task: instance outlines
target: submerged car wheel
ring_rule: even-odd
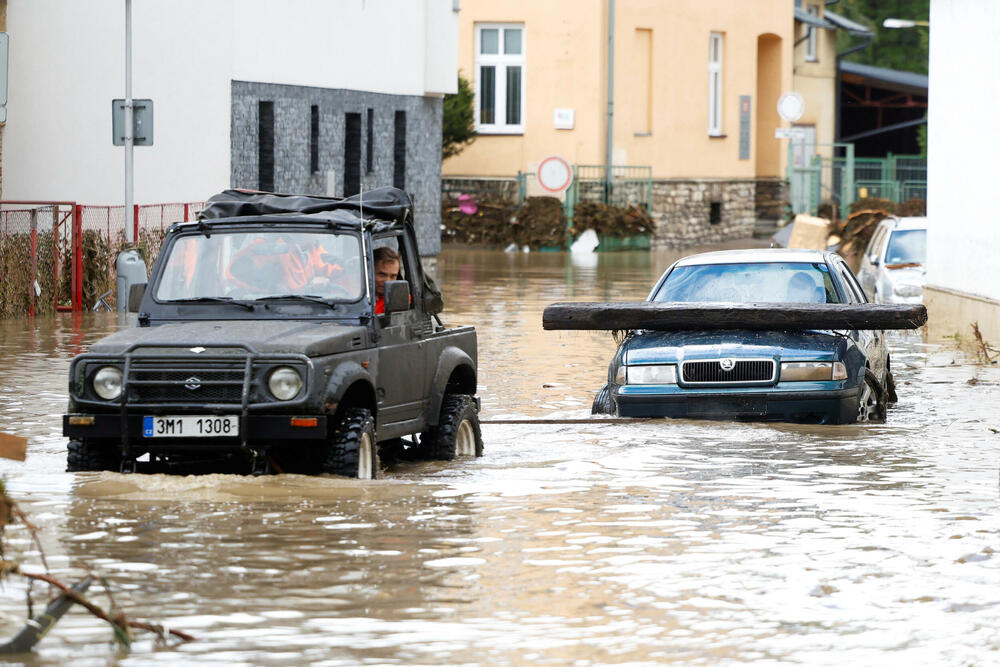
[[[879,423],[885,421],[886,409],[885,393],[879,384],[875,375],[870,371],[866,369],[859,397],[859,401],[857,423]]]
[[[116,446],[112,443],[83,440],[70,440],[68,444],[67,461],[67,472],[90,471],[118,471],[121,463],[121,456]]]
[[[424,458],[439,460],[451,460],[459,456],[482,457],[483,445],[478,414],[475,402],[471,396],[459,394],[445,396],[438,425],[430,428],[421,438],[420,448]]]
[[[604,384],[597,393],[592,404],[592,414],[612,414],[613,412],[608,384]]]
[[[323,462],[322,472],[359,479],[375,479],[379,472],[379,463],[374,426],[374,420],[369,410],[358,408],[346,410],[331,435],[326,456]]]

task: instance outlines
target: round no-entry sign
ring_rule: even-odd
[[[560,156],[551,155],[544,158],[539,164],[537,171],[537,179],[540,186],[547,191],[554,193],[558,193],[567,189],[572,182],[573,176],[572,168],[568,161]]]

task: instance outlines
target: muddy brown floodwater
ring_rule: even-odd
[[[199,641],[166,651],[141,638],[126,658],[109,646],[110,630],[78,609],[67,615],[29,658],[33,664],[345,664],[544,664],[796,662],[814,664],[990,664],[1000,660],[1000,567],[998,480],[1000,369],[977,366],[952,347],[926,343],[918,334],[892,335],[891,350],[901,399],[884,426],[805,426],[676,420],[627,425],[484,425],[485,457],[474,461],[398,465],[376,482],[300,476],[182,476],[67,473],[59,419],[64,409],[68,363],[75,353],[120,326],[114,315],[87,315],[75,325],[69,315],[53,320],[0,322],[0,430],[30,437],[27,463],[0,462],[9,489],[39,526],[52,572],[67,581],[81,577],[83,563],[109,577],[119,603],[135,617],[154,619],[197,635]],[[436,268],[447,299],[446,322],[478,326],[483,417],[585,417],[615,346],[605,333],[542,332],[540,311],[553,300],[642,299],[672,256],[612,253],[577,263],[564,254],[515,254],[446,250]],[[10,635],[25,620],[24,587],[12,578],[0,589],[0,636]],[[8,555],[39,562],[23,528],[7,529]]]

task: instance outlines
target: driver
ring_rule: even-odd
[[[813,278],[806,271],[798,271],[791,276],[788,284],[786,301],[792,303],[810,303],[819,302],[817,291],[817,286]]]
[[[270,291],[295,290],[307,283],[306,269],[299,254],[285,238],[274,240],[262,237],[258,237],[236,255],[227,270],[227,278],[237,285],[256,290]]]
[[[379,247],[374,250],[373,257],[376,301],[375,306],[375,314],[382,315],[385,311],[385,285],[386,281],[399,279],[401,260],[399,253],[389,247]]]

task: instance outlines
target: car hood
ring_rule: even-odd
[[[265,321],[207,321],[168,323],[153,327],[139,327],[123,330],[104,338],[92,346],[91,353],[120,354],[133,347],[236,347],[244,345],[254,352],[263,354],[286,353],[299,353],[312,357],[326,355],[361,348],[367,339],[365,326],[345,325],[329,321],[313,322],[269,320]]]
[[[625,362],[631,364],[674,362],[678,363],[686,360],[730,358],[767,358],[799,360],[836,360],[842,358],[846,347],[854,341],[830,331],[774,331],[719,330],[692,332],[639,332],[625,343]]]

